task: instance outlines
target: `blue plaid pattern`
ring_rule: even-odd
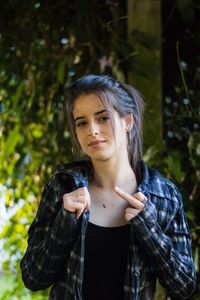
[[[186,220],[180,193],[174,184],[160,175],[156,170],[150,169],[142,162],[141,164],[143,179],[137,189],[147,196],[148,200],[144,210],[131,220],[131,233],[127,269],[124,281],[124,300],[152,300],[154,296],[157,278],[169,294],[181,299],[186,299],[193,292],[195,285],[195,271],[191,251],[191,234]],[[63,194],[84,186],[88,187],[87,169],[91,167],[89,162],[77,162],[62,166],[61,170],[49,182],[44,189],[36,217],[29,229],[28,247],[21,263],[22,276],[26,287],[34,291],[44,289],[52,286],[49,297],[50,300],[81,300],[84,264],[84,245],[86,230],[89,218],[89,211],[83,213],[81,218],[77,221],[74,214],[64,210],[62,202]]]

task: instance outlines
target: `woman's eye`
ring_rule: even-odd
[[[109,120],[109,116],[105,116],[103,117],[102,117],[98,120],[103,121],[108,121]]]
[[[85,121],[81,121],[83,122],[76,123],[76,127],[82,127],[86,125],[88,123]]]

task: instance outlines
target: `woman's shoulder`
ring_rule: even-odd
[[[77,161],[71,162],[64,164],[57,165],[54,174],[50,180],[50,181],[46,184],[51,186],[55,189],[58,190],[66,189],[66,188],[70,190],[72,189],[79,188],[84,186],[88,186],[88,179],[89,173],[91,169],[91,165],[90,161],[83,160],[85,161]]]
[[[85,172],[86,167],[87,163],[86,161],[76,161],[78,162],[73,162],[66,164],[64,164],[57,166],[55,172],[50,178],[45,185],[42,193],[42,197],[40,203],[40,208],[46,206],[44,207],[49,207],[50,210],[54,210],[54,209],[57,204],[59,208],[62,199],[62,195],[66,193],[72,192],[74,190],[84,186],[88,187],[88,178]]]
[[[162,198],[166,198],[176,200],[177,202],[181,201],[181,197],[180,192],[176,185],[170,180],[162,175],[158,170],[154,168],[149,168],[143,161],[142,164],[142,169],[143,175],[141,185],[145,186],[145,187],[149,192]]]

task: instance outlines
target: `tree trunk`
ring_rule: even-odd
[[[157,150],[162,150],[163,140],[162,95],[162,84],[161,61],[161,5],[160,1],[152,0],[153,1],[145,0],[127,0],[128,28],[128,35],[129,43],[135,48],[135,54],[133,57],[131,70],[128,74],[128,82],[139,90],[143,96],[146,104],[146,109],[144,121],[144,149],[146,150],[151,146],[155,146]]]

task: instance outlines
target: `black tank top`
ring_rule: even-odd
[[[130,232],[130,226],[129,224],[117,227],[105,227],[99,226],[89,223],[86,231],[85,248],[84,273],[83,282],[83,300],[123,300],[124,298],[123,285],[127,262],[128,251]]]

